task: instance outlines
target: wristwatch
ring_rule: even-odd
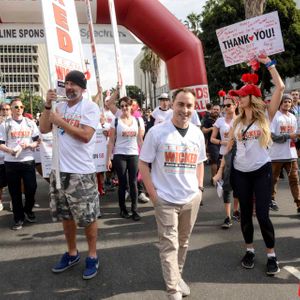
[[[204,191],[204,187],[202,186],[198,186],[198,188],[203,194]]]

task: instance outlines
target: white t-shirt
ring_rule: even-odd
[[[58,129],[59,156],[60,166],[60,172],[83,174],[95,173],[95,169],[93,161],[93,154],[95,146],[95,133],[89,142],[87,143],[82,142],[68,134],[62,130]],[[72,107],[68,107],[67,103],[58,103],[57,108],[57,112],[70,124],[76,127],[80,125],[86,125],[96,130],[99,122],[100,114],[100,110],[96,103],[86,99],[84,99]],[[51,169],[54,169],[53,164]]]
[[[104,113],[105,119],[106,117],[106,121],[109,125],[114,122],[115,116],[110,110],[105,110]]]
[[[229,123],[226,122],[224,117],[221,117],[217,119],[213,126],[219,129],[220,134],[222,142],[223,141],[228,141],[229,139],[229,131],[233,124],[233,120],[229,121],[231,122]],[[226,152],[227,146],[225,145],[221,145],[219,154],[224,155]]]
[[[203,133],[194,124],[190,124],[186,134],[183,138],[171,121],[166,121],[165,123],[152,127],[147,134],[140,153],[140,159],[145,162],[152,163],[151,173],[152,181],[157,192],[158,196],[169,202],[177,204],[184,204],[189,202],[195,196],[199,193],[198,184],[198,180],[196,174],[197,165],[206,160],[205,143]]]
[[[297,132],[297,119],[293,114],[289,113],[287,115],[283,114],[279,111],[277,111],[272,121],[271,126],[271,132],[277,135],[284,134],[289,134]],[[282,160],[294,159],[298,158],[297,151],[295,146],[295,142],[289,139],[283,143],[279,143],[273,142],[272,146],[269,149],[269,154],[272,161],[277,160],[284,159]]]
[[[245,139],[241,141],[243,131],[248,127],[242,124],[237,125],[237,127],[234,132],[234,136],[237,143],[237,151],[236,155],[234,159],[234,168],[242,172],[249,172],[257,170],[268,162],[270,162],[270,158],[267,149],[260,146],[259,139],[262,133],[261,129],[256,122],[250,126],[245,135]]]
[[[138,125],[138,123],[135,117],[131,117],[132,122],[130,126],[126,125],[122,120],[123,119],[119,118],[118,119],[117,129],[115,133],[116,139],[113,154],[138,155],[139,151],[138,150],[138,134],[139,128],[142,130],[144,131],[145,129],[144,123],[142,118],[138,118],[140,126],[140,128]],[[111,128],[115,128],[115,122],[111,123]]]
[[[191,123],[192,123],[197,126],[201,126],[201,124],[198,114],[196,110],[194,110],[194,111],[191,118]]]
[[[163,110],[159,108],[161,107],[157,107],[153,110],[152,115],[155,120],[154,125],[156,125],[163,122],[171,119],[173,115],[173,110],[169,108],[168,110]]]
[[[13,148],[20,147],[20,144],[24,143],[28,144],[33,142],[33,138],[38,137],[39,135],[39,131],[37,127],[35,122],[27,118],[23,117],[20,123],[12,119],[10,119],[0,125],[0,140],[6,142],[6,146],[13,149]],[[28,148],[27,149],[23,149],[17,157],[13,156],[10,154],[5,152],[4,161],[11,162],[22,162],[34,160],[34,151]]]

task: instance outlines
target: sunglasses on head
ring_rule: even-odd
[[[23,109],[25,107],[21,105],[22,106],[14,106],[15,109]]]

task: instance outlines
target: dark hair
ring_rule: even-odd
[[[212,109],[212,107],[213,107],[211,103],[207,103],[206,106],[207,111],[208,110]]]
[[[118,102],[120,107],[121,102],[124,102],[129,105],[132,105],[133,101],[132,99],[126,96],[121,98],[120,98]]]
[[[183,88],[175,90],[172,96],[173,101],[175,101],[176,98],[178,94],[182,92],[185,93],[191,93],[195,98],[196,96],[194,90],[190,88]]]

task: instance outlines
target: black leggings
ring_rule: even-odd
[[[131,201],[131,211],[136,213],[137,207],[137,183],[138,161],[138,155],[129,155],[115,154],[113,161],[114,167],[116,171],[119,182],[118,194],[120,210],[125,211],[126,210],[125,197],[125,192],[127,188],[127,170],[128,174],[129,188]]]
[[[274,248],[275,242],[274,228],[269,217],[269,204],[271,200],[272,180],[272,172],[271,163],[267,163],[257,170],[250,172],[243,172],[233,169],[233,175],[235,190],[240,203],[241,219],[241,229],[246,244],[250,244],[253,243],[253,234],[254,232],[252,216],[253,212],[253,201],[255,201],[256,212],[256,216],[259,223],[262,235],[267,248]]]

